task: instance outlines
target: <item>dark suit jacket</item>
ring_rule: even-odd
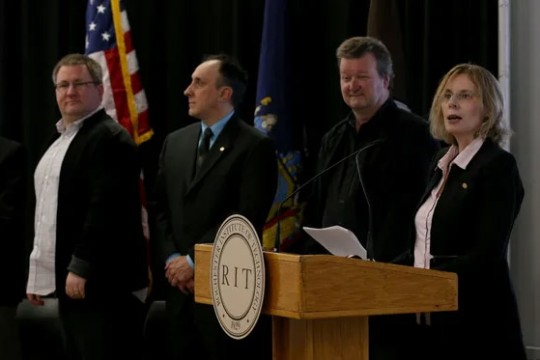
[[[511,232],[522,202],[524,191],[514,156],[502,149],[488,138],[464,170],[452,164],[446,184],[434,211],[431,232],[431,253],[434,257],[430,266],[434,269],[456,272],[458,276],[459,309],[457,313],[432,313],[433,324],[445,328],[445,340],[457,349],[463,349],[467,343],[477,349],[481,349],[481,358],[525,359],[524,354],[517,306],[510,278],[507,260],[507,250]],[[436,166],[423,200],[439,182],[443,172]],[[479,334],[496,346],[479,346],[477,341]],[[447,152],[446,148],[438,154],[437,161]],[[493,353],[489,355],[490,348]]]
[[[2,290],[0,294],[0,306],[14,306],[23,298],[26,275],[25,248],[25,230],[24,223],[26,199],[27,163],[26,153],[22,145],[16,142],[0,137],[0,282]]]
[[[277,164],[275,152],[270,139],[234,115],[226,125],[207,154],[201,167],[194,176],[197,147],[201,127],[200,123],[195,123],[170,134],[166,139],[162,150],[156,186],[156,235],[152,237],[157,243],[163,263],[172,253],[189,254],[194,261],[194,246],[198,243],[213,243],[218,228],[229,215],[238,214],[245,216],[253,224],[260,237],[274,197],[277,183]],[[167,294],[167,312],[176,332],[170,335],[174,338],[176,350],[183,356],[201,357],[212,356],[223,359],[236,358],[251,358],[251,354],[259,354],[265,358],[270,354],[270,328],[261,318],[253,332],[245,339],[238,341],[228,338],[219,326],[212,307],[204,305],[194,304],[193,296],[185,295],[175,288],[169,286]],[[206,346],[209,354],[201,355]]]
[[[118,292],[125,293],[147,287],[148,275],[145,240],[142,232],[141,211],[139,188],[140,169],[136,147],[128,133],[102,110],[85,120],[68,149],[61,167],[58,194],[56,254],[56,283],[58,296],[65,296],[65,282],[68,269],[87,279],[86,288],[86,299],[108,297]]]
[[[213,243],[216,232],[223,221],[232,214],[241,214],[251,221],[260,236],[276,190],[277,172],[275,152],[271,140],[252,127],[246,124],[234,115],[226,125],[208,153],[202,166],[194,176],[194,167],[201,124],[196,123],[171,133],[165,140],[161,154],[156,193],[157,239],[162,262],[173,253],[189,254],[194,261],[194,245],[198,243]]]

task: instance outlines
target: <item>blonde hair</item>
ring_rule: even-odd
[[[478,65],[463,63],[455,66],[443,76],[439,84],[432,102],[429,116],[431,133],[437,139],[442,140],[449,144],[456,144],[456,140],[453,135],[446,131],[442,109],[443,96],[448,82],[457,76],[463,74],[467,75],[468,77],[476,87],[486,113],[486,116],[478,132],[475,137],[491,138],[495,142],[499,144],[505,141],[510,132],[505,126],[503,122],[503,98],[498,81],[488,70]]]

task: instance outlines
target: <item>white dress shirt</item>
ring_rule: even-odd
[[[36,201],[35,217],[34,221],[35,231],[33,248],[29,260],[29,273],[27,285],[27,293],[42,295],[48,295],[56,291],[55,271],[56,230],[57,220],[58,191],[60,172],[65,155],[72,141],[81,127],[85,119],[95,112],[71,124],[67,127],[62,119],[55,124],[60,136],[47,150],[39,162],[34,174],[34,178]]]

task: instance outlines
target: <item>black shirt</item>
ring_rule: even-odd
[[[357,164],[357,156],[354,156],[335,168],[329,176],[329,181],[322,222],[323,227],[339,225],[353,231],[364,247],[367,246],[366,242],[369,229],[369,214],[368,203],[360,179]],[[334,161],[336,162],[364,146],[373,140],[376,136],[369,121],[362,126],[359,132],[356,131],[354,116],[350,116],[344,135],[338,146]]]

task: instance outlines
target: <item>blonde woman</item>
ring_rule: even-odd
[[[458,276],[459,308],[457,312],[434,313],[418,317],[421,334],[417,347],[423,351],[426,359],[526,359],[516,302],[509,274],[507,251],[510,235],[524,195],[524,191],[515,158],[500,146],[507,133],[502,123],[503,100],[497,80],[489,71],[480,66],[469,64],[460,64],[451,69],[442,79],[434,97],[430,113],[431,130],[434,137],[445,141],[450,146],[437,154],[431,179],[415,218],[416,237],[414,247],[414,266],[456,272]]]

